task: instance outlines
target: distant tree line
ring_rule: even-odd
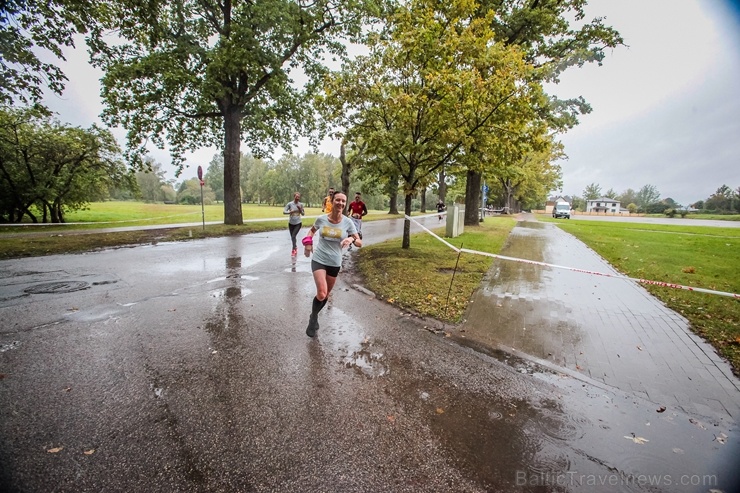
[[[735,214],[740,213],[740,186],[733,190],[728,185],[723,185],[706,200],[700,200],[692,204],[680,204],[670,197],[662,198],[657,188],[653,185],[648,184],[636,191],[630,188],[618,194],[613,188],[603,192],[599,184],[591,183],[583,189],[582,197],[572,196],[572,205],[575,210],[584,211],[586,207],[586,201],[604,197],[620,201],[621,206],[627,209],[632,213],[660,214],[664,213],[672,216],[676,214],[686,215],[690,211],[715,214]]]
[[[733,190],[728,186],[724,184],[705,200],[701,200],[692,205],[693,207],[707,213],[728,214],[735,214],[740,213],[740,186]]]

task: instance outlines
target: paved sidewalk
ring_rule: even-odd
[[[730,366],[720,358],[712,347],[690,331],[687,320],[667,307],[635,282],[504,260],[496,260],[481,289],[476,293],[464,327],[466,337],[494,347],[510,348],[604,384],[637,394],[661,406],[681,409],[687,413],[716,420],[740,422],[740,382],[732,373]],[[605,273],[618,274],[606,261],[574,237],[552,224],[522,221],[513,230],[501,254]]]

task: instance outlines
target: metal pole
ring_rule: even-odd
[[[484,222],[485,212],[486,192],[487,188],[485,182],[485,180],[483,180],[483,184],[481,192],[481,207],[480,222]]]
[[[205,219],[204,208],[203,189],[203,182],[201,179],[200,184],[201,197],[202,217],[203,231],[205,231]]]

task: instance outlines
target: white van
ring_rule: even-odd
[[[553,208],[552,214],[553,218],[558,218],[562,217],[565,218],[570,219],[570,204],[567,202],[557,202]]]

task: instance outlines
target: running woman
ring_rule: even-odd
[[[297,235],[302,226],[302,220],[301,216],[305,215],[304,206],[300,201],[301,195],[299,192],[295,192],[293,201],[286,204],[283,213],[290,215],[288,224],[292,245],[291,256],[297,256],[297,240],[296,242]]]
[[[319,216],[310,229],[303,243],[313,243],[313,257],[311,263],[316,290],[316,294],[312,302],[312,308],[306,333],[310,337],[314,337],[319,328],[318,314],[325,305],[334,286],[341,267],[342,255],[342,250],[352,245],[362,247],[362,241],[357,233],[353,221],[341,213],[345,207],[347,198],[343,192],[338,191],[333,195],[331,213]],[[319,236],[319,241],[314,243],[313,238],[317,232]]]

